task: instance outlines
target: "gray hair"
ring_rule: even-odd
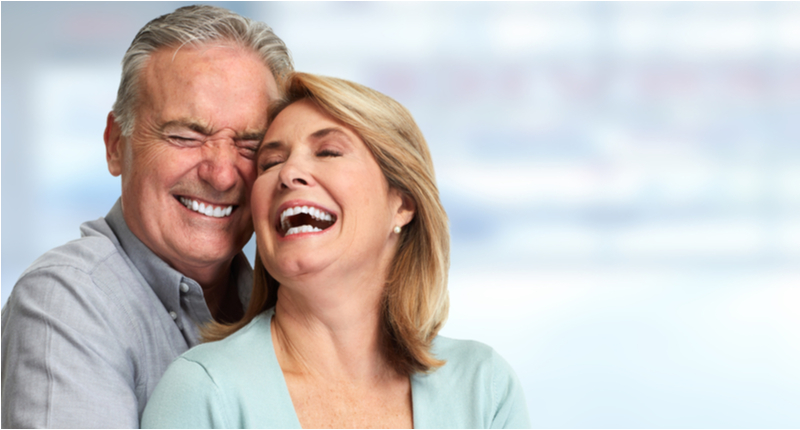
[[[228,41],[253,50],[258,54],[269,68],[280,88],[282,81],[294,70],[290,54],[283,41],[275,35],[270,27],[263,23],[246,18],[222,8],[205,5],[194,5],[179,8],[173,12],[152,20],[141,29],[126,52],[122,62],[122,75],[117,97],[113,107],[115,119],[121,130],[123,136],[129,137],[133,131],[139,92],[139,82],[141,73],[151,55],[160,48],[171,47],[178,49],[185,45],[199,45],[214,41]]]

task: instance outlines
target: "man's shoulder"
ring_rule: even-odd
[[[109,237],[101,235],[87,235],[52,249],[46,252],[36,260],[22,273],[21,278],[32,272],[44,270],[56,270],[60,267],[67,267],[84,272],[89,273],[115,255],[119,254],[119,250]]]
[[[137,277],[119,247],[115,236],[103,219],[82,224],[81,229],[82,237],[47,251],[30,265],[20,276],[9,299],[9,305],[19,300],[34,300],[38,297],[53,295],[69,300],[67,296],[79,301],[95,296],[99,299],[104,299],[111,295],[116,296],[133,294],[132,284],[138,283]]]

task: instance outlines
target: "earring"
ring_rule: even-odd
[[[399,234],[401,231],[401,227],[399,226],[395,226],[393,231],[395,232],[393,233]]]

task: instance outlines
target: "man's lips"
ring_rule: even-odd
[[[179,202],[189,209],[195,212],[211,217],[218,218],[222,218],[230,216],[234,209],[236,209],[237,205],[216,205],[212,203],[200,201],[188,197],[180,196],[176,196]]]

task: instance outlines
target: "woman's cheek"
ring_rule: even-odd
[[[253,187],[251,198],[251,202],[254,222],[256,226],[260,226],[262,222],[269,222],[269,210],[271,203],[271,196],[269,183],[269,179],[266,174],[261,174],[256,180]]]

